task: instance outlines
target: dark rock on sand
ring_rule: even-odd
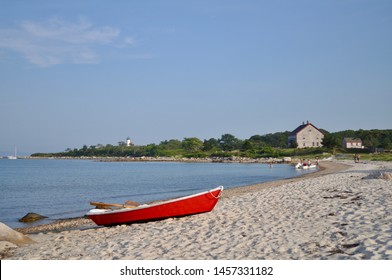
[[[49,218],[48,217],[40,215],[40,214],[30,212],[20,219],[19,218],[19,222],[27,223],[34,222],[45,218]]]

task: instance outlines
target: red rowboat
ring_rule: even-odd
[[[223,189],[222,185],[220,187],[207,191],[192,195],[146,205],[147,204],[136,206],[127,206],[123,205],[123,207],[111,209],[92,209],[86,215],[97,224],[106,226],[110,225],[125,224],[135,222],[158,220],[173,217],[178,217],[196,214],[206,212],[212,211],[221,196]]]

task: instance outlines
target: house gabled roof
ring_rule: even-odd
[[[362,143],[362,140],[358,138],[346,138],[348,137],[344,138],[345,143],[346,142],[355,143]]]
[[[309,122],[305,123],[304,123],[296,128],[295,130],[291,132],[289,136],[296,136],[297,134],[308,126],[310,125],[311,126],[321,133],[322,134],[323,134],[320,130],[311,123]]]

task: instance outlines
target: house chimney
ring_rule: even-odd
[[[303,121],[302,125],[305,125],[305,122]]]
[[[309,124],[309,121],[307,119],[307,124]]]

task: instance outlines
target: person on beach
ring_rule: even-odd
[[[310,167],[311,166],[311,162],[309,158],[307,163],[308,167]]]
[[[316,166],[319,166],[319,159],[320,158],[316,157]]]

